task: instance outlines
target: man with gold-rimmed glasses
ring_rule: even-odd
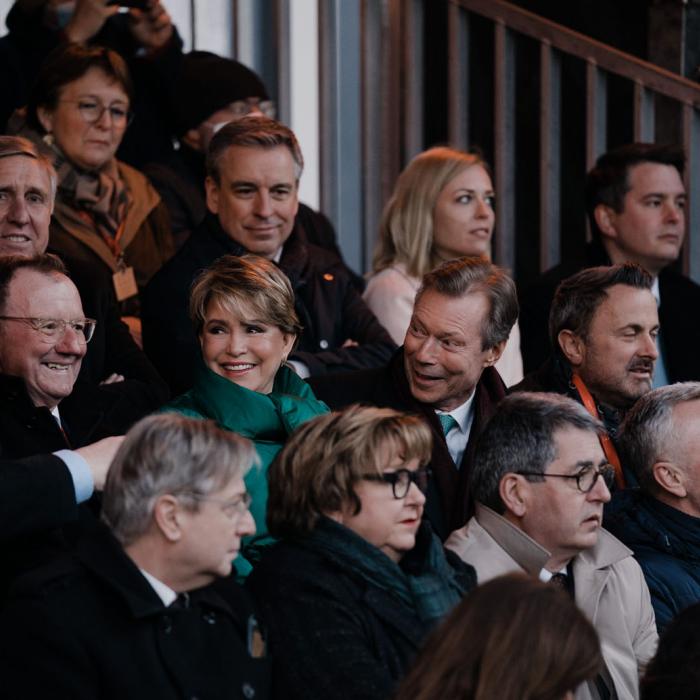
[[[83,358],[96,327],[96,320],[85,317],[79,293],[59,259],[50,255],[39,255],[32,257],[0,257],[0,457],[18,458],[61,449],[79,447],[106,436],[122,434],[137,418],[118,392],[110,388],[77,381]]]
[[[475,516],[447,539],[446,546],[476,568],[480,583],[505,573],[522,571],[565,589],[594,625],[600,637],[605,666],[599,677],[576,690],[575,699],[602,698],[638,698],[638,675],[656,649],[657,633],[649,592],[641,571],[630,550],[602,528],[603,506],[610,500],[610,488],[614,480],[614,470],[607,461],[598,438],[604,426],[574,400],[560,395],[522,392],[511,395],[502,402],[479,440],[472,472],[472,493],[477,504]]]

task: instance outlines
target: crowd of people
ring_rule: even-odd
[[[592,237],[584,259],[560,264],[523,289],[488,256],[495,223],[492,171],[480,155],[440,145],[417,155],[402,172],[381,219],[372,270],[365,280],[345,264],[329,219],[297,200],[304,161],[294,132],[274,118],[274,104],[258,75],[236,61],[199,50],[186,54],[162,1],[145,0],[123,13],[107,0],[16,0],[0,48],[6,72],[0,80],[0,462],[0,678],[0,696],[11,698],[237,698],[391,700],[648,700],[697,698],[700,596],[700,368],[692,349],[700,344],[700,286],[676,270],[685,236],[684,152],[673,145],[629,143],[602,155],[587,176],[585,199]]]

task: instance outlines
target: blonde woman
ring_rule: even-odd
[[[436,147],[423,152],[414,158],[399,176],[393,194],[384,210],[371,273],[364,296],[367,304],[397,343],[402,344],[411,317],[415,296],[423,276],[442,262],[464,256],[488,256],[495,221],[494,204],[495,196],[488,166],[479,155],[444,147]],[[516,323],[504,352],[496,367],[508,387],[523,378],[522,359],[520,353],[519,330]]]

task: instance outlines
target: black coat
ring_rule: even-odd
[[[77,519],[78,513],[73,482],[69,470],[60,458],[50,454],[43,454],[21,459],[0,459],[0,541],[4,542],[40,531],[55,528]]]
[[[388,700],[394,688],[408,670],[411,662],[430,630],[430,626],[419,618],[415,611],[396,594],[362,576],[341,556],[301,539],[280,542],[268,549],[247,580],[247,585],[265,622],[275,667],[272,696],[277,700]],[[476,581],[473,568],[448,551],[445,556],[466,591],[473,587]],[[416,548],[404,556],[400,567],[410,566],[408,559],[415,557],[415,565],[421,560],[422,539],[430,530],[424,525],[418,533]]]
[[[697,349],[700,345],[700,318],[696,312],[700,305],[700,285],[668,268],[659,273],[660,308],[659,315],[665,360],[670,382],[691,381],[700,381],[700,363],[697,358]],[[551,352],[548,328],[549,312],[556,288],[560,282],[585,267],[609,265],[610,261],[600,244],[592,243],[586,247],[586,257],[582,264],[561,264],[549,270],[521,294],[519,322],[521,333],[521,350],[526,374],[535,370],[547,359]]]
[[[307,243],[298,221],[284,247],[279,266],[289,278],[295,295],[295,306],[303,328],[296,351],[289,358],[306,364],[313,375],[378,366],[387,361],[395,348],[394,343],[361,298],[345,266],[333,253]],[[194,368],[199,354],[199,345],[188,314],[189,288],[196,275],[222,256],[228,254],[241,255],[246,253],[245,249],[225,234],[216,217],[210,214],[177,253],[153,278],[142,295],[143,347],[174,393],[182,393],[192,386]],[[356,340],[358,347],[342,348],[343,343],[349,339]]]
[[[0,642],[0,667],[4,698],[54,698],[62,700],[153,700],[266,698],[269,679],[268,659],[252,659],[247,650],[247,629],[253,612],[243,591],[232,583],[215,591],[210,587],[191,592],[189,609],[167,608],[104,525],[99,527],[81,541],[72,557],[36,571],[20,580],[0,621],[4,633]],[[227,590],[226,599],[219,591]]]
[[[112,391],[118,393],[133,406],[135,419],[146,415],[162,406],[169,398],[168,388],[144,353],[136,344],[126,324],[122,322],[111,279],[99,269],[79,260],[65,258],[65,262],[71,279],[79,291],[85,316],[97,320],[94,334],[89,344],[81,367],[79,379],[96,385],[114,373],[124,375],[124,381],[110,385]]]
[[[34,406],[21,379],[0,374],[0,459],[7,460],[47,454],[58,450],[81,447],[108,436],[123,434],[135,420],[130,403],[108,386],[99,387],[78,382],[70,395],[59,403],[63,431],[47,408]],[[0,564],[0,598],[2,598],[10,582],[23,572],[31,569],[62,554],[85,527],[94,523],[94,513],[100,507],[96,496],[88,503],[75,507],[75,494],[67,468],[62,465],[63,478],[52,475],[50,484],[60,480],[61,487],[56,491],[56,503],[49,506],[47,516],[37,517],[36,512],[47,499],[46,484],[37,486],[37,502],[32,502],[31,492],[24,495],[33,504],[27,515],[27,524],[4,549]],[[44,478],[47,469],[42,469],[35,478]],[[66,476],[70,484],[70,491],[64,481]],[[49,515],[58,508],[54,516]],[[27,488],[32,485],[28,479]]]
[[[35,407],[26,391],[24,380],[0,374],[0,458],[15,459],[65,449],[81,447],[105,437],[124,434],[139,416],[134,414],[130,403],[108,386],[94,386],[79,381],[74,385],[73,392],[59,403],[58,409],[61,417],[63,432],[47,407]]]
[[[444,541],[452,531],[464,525],[473,513],[473,504],[469,491],[469,480],[478,437],[495,411],[497,405],[505,395],[505,386],[497,371],[491,366],[484,370],[475,390],[474,417],[467,445],[458,470],[449,454],[443,430],[433,408],[417,401],[411,394],[404,368],[403,349],[399,349],[386,367],[334,376],[313,378],[309,380],[315,395],[336,411],[354,403],[360,403],[389,408],[422,416],[429,426],[433,437],[431,462],[432,476],[427,495],[425,514],[436,534]]]

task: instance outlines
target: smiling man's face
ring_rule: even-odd
[[[208,209],[218,216],[219,221],[226,234],[244,247],[248,252],[272,259],[291,234],[298,208],[298,187],[297,168],[290,150],[284,145],[269,148],[236,146],[229,147],[219,161],[219,183],[209,176],[206,181],[207,201]]]
[[[23,320],[0,320],[0,372],[23,379],[30,398],[35,406],[56,407],[60,401],[71,393],[79,372],[87,346],[75,330],[67,326],[64,333],[51,340]],[[67,276],[57,273],[45,273],[29,269],[18,269],[9,282],[7,298],[1,315],[15,317],[72,320],[84,318],[80,297],[75,286]]]
[[[482,349],[482,330],[485,318],[490,312],[490,305],[486,295],[480,292],[468,293],[459,297],[450,297],[429,289],[422,294],[416,302],[410,324],[404,342],[404,356],[405,370],[412,395],[419,401],[440,410],[450,411],[464,403],[472,394],[485,368],[495,363],[499,356],[501,348]]]
[[[0,158],[0,256],[18,255],[29,257],[44,253],[48,244],[50,222],[53,205],[49,173],[38,160],[29,156],[19,155]]]

